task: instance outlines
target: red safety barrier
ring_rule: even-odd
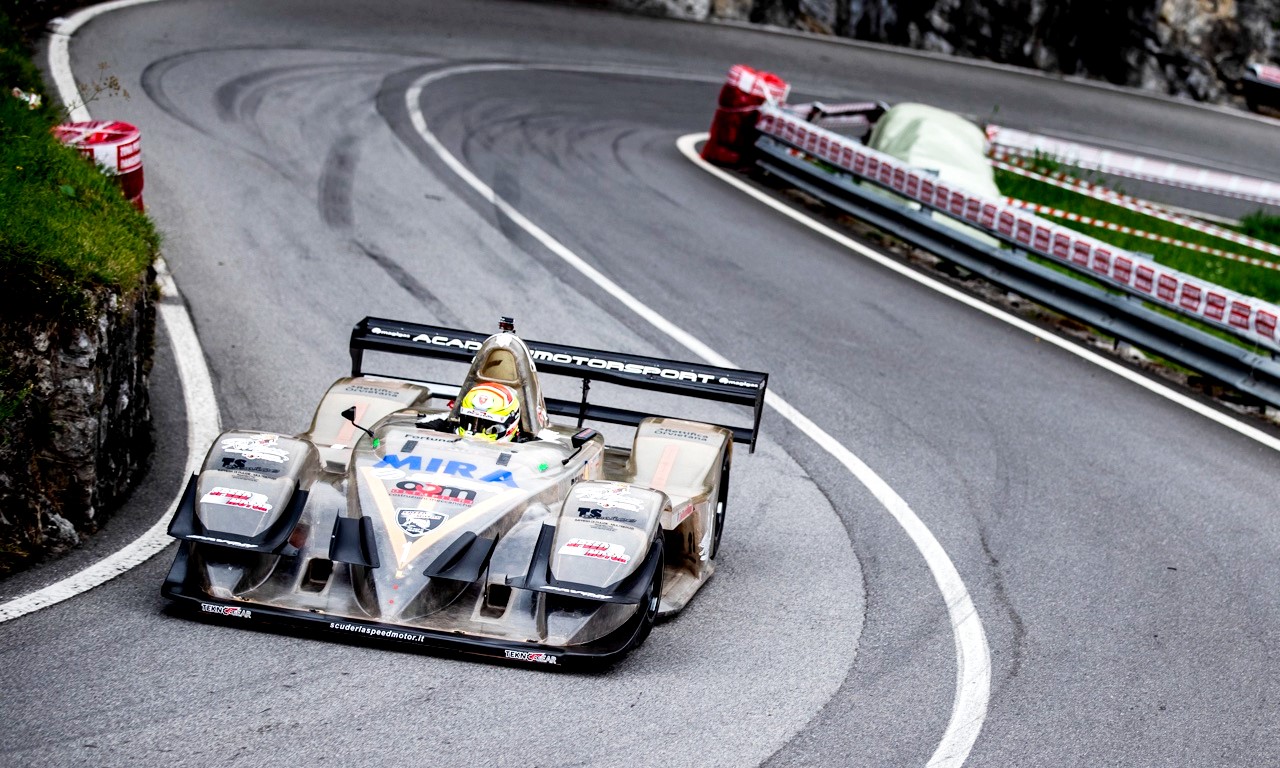
[[[135,126],[122,122],[93,121],[68,123],[54,127],[54,135],[63,143],[75,148],[98,165],[105,174],[116,177],[125,197],[139,209],[143,210],[143,187],[144,183],[140,132]]]
[[[741,166],[756,138],[755,126],[759,107],[767,102],[782,102],[789,92],[790,85],[772,73],[758,71],[743,65],[736,65],[731,68],[719,94],[718,105],[711,124],[710,135],[702,150],[702,158],[716,165],[734,167]]]

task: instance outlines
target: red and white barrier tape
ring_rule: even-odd
[[[853,140],[809,123],[769,104],[759,108],[758,131],[863,179],[872,180],[909,199],[1008,240],[1029,251],[1089,271],[1093,277],[1151,301],[1236,332],[1273,350],[1280,350],[1277,328],[1280,317],[1279,306],[1237,293],[1161,265],[1140,254],[1127,252],[998,200],[988,199],[941,181],[927,170],[915,168]]]
[[[1043,154],[1070,165],[1107,174],[1165,185],[1280,206],[1280,183],[1267,180],[1185,165],[1157,159],[1108,150],[998,126],[990,125],[987,129],[988,140],[995,152],[1030,157]]]
[[[1177,239],[1169,236],[1153,233],[1055,208],[1014,198],[1006,198],[1009,203],[1022,209],[1054,218],[1063,219],[1083,224],[1174,246],[1265,268],[1280,270],[1280,264]]]
[[[1028,170],[1015,164],[996,160],[992,162],[993,167],[1020,175],[1027,178],[1090,197],[1121,208],[1209,235],[1275,256],[1280,256],[1280,245],[1260,240],[1170,211],[1150,202],[1119,193],[1091,183],[1070,178],[1064,174],[1045,175]],[[1205,250],[1206,254],[1213,250]]]

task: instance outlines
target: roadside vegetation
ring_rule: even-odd
[[[159,238],[149,219],[126,201],[113,179],[104,176],[78,153],[58,143],[50,129],[65,116],[47,94],[17,26],[0,13],[0,367],[0,426],[31,391],[26,372],[10,368],[17,346],[32,343],[22,336],[24,328],[38,317],[76,317],[88,306],[88,290],[100,287],[116,287],[128,294],[152,262],[159,248]],[[31,94],[40,99],[33,109]],[[17,88],[25,98],[12,94]]]

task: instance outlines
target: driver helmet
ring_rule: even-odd
[[[465,436],[476,436],[486,440],[507,441],[514,439],[519,432],[520,410],[519,399],[513,389],[505,385],[491,382],[483,382],[472,387],[462,399],[459,409],[459,424],[457,434]]]

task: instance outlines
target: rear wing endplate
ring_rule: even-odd
[[[637,426],[645,417],[665,415],[594,405],[587,400],[590,382],[594,381],[751,407],[753,417],[750,426],[719,425],[731,431],[736,442],[747,443],[753,452],[758,435],[769,374],[723,367],[525,340],[540,376],[550,374],[582,379],[583,397],[580,402],[546,398],[547,411],[552,414],[579,418],[579,424],[586,420]],[[372,317],[366,317],[354,326],[349,343],[353,376],[368,375],[363,366],[364,351],[373,351],[469,363],[488,335],[474,332]]]

